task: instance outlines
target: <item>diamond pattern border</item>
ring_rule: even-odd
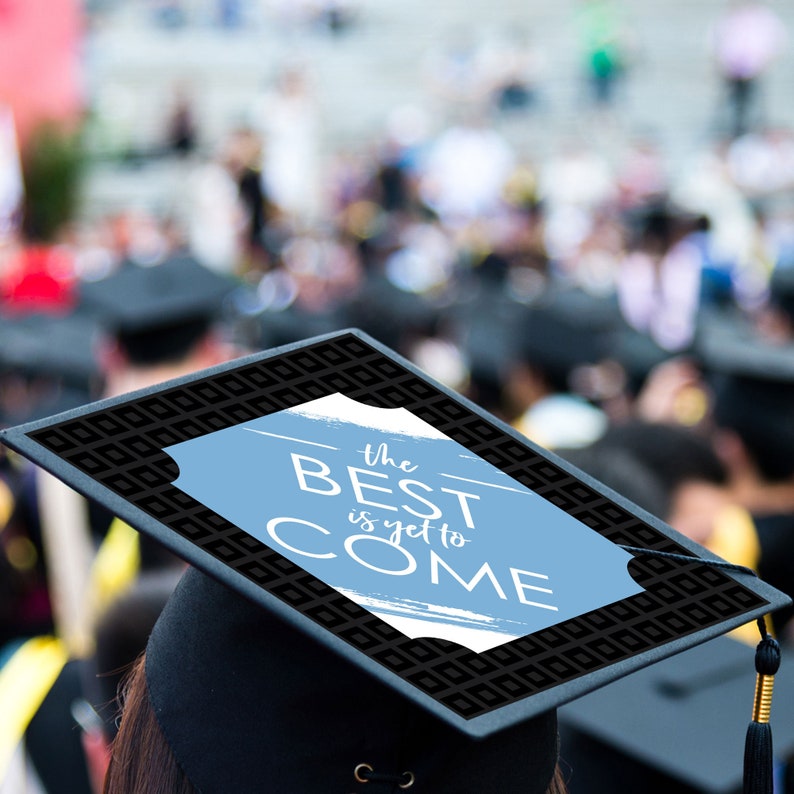
[[[170,484],[178,473],[164,447],[337,392],[378,407],[404,407],[613,542],[688,555],[688,551],[657,530],[351,333],[268,357],[127,403],[121,404],[35,431],[29,437],[128,501],[467,720],[474,718],[689,634],[766,605],[766,601],[721,572],[703,565],[656,558],[634,558],[629,570],[646,592],[479,654],[450,642],[434,639],[410,639]]]

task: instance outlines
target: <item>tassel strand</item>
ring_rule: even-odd
[[[756,649],[755,664],[757,675],[752,717],[746,736],[744,763],[744,794],[773,794],[773,751],[771,727],[769,723],[774,682],[774,676],[779,669],[781,657],[779,643],[767,633],[765,619],[759,618],[758,624],[762,639]]]

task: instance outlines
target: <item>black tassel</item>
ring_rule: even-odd
[[[757,622],[763,638],[756,649],[755,662],[757,677],[752,720],[747,730],[744,761],[744,794],[773,794],[773,752],[771,728],[769,722],[774,676],[779,669],[781,657],[779,645],[776,640],[767,633],[765,621],[762,617]]]

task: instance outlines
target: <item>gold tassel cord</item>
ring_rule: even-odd
[[[769,722],[770,718],[772,697],[774,684],[774,676],[761,674],[757,674],[752,720],[757,723],[764,724]]]

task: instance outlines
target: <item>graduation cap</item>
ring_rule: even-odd
[[[715,313],[702,318],[697,341],[698,352],[712,396],[714,423],[740,440],[746,456],[762,481],[771,485],[787,483],[794,474],[794,339],[771,341],[742,317],[729,313]],[[773,502],[766,509],[756,506],[754,522],[761,544],[760,573],[768,582],[791,593],[793,566],[791,539],[792,516]],[[773,624],[778,630],[792,619],[793,610],[786,608],[772,613]]]
[[[753,686],[753,648],[728,637],[721,637],[649,667],[560,708],[559,715],[564,759],[574,768],[570,784],[571,794],[625,791],[641,791],[647,794],[672,791],[705,792],[712,794],[735,794],[743,788],[743,756],[735,750],[741,746],[747,709],[747,693]],[[783,762],[794,759],[794,688],[780,685],[775,692],[775,756]],[[778,677],[785,685],[794,679],[794,660],[783,658]]]
[[[35,314],[0,316],[0,415],[4,424],[12,424],[57,413],[86,403],[96,396],[101,377],[95,355],[97,328],[91,318],[75,313],[61,317],[48,314]]]
[[[555,708],[566,702],[762,615],[789,601],[748,571],[730,566],[428,377],[359,331],[346,331],[249,357],[159,386],[6,431],[2,440],[186,559],[202,572],[188,573],[150,639],[146,672],[152,706],[180,766],[196,786],[205,791],[254,791],[265,785],[288,791],[378,790],[377,785],[412,787],[417,791],[545,791],[556,759]],[[758,718],[759,733],[768,729],[766,712]]]
[[[609,355],[617,323],[617,307],[612,300],[591,295],[580,289],[556,288],[547,291],[537,303],[532,306],[519,330],[521,350],[526,359],[538,365],[564,384],[570,372],[578,366],[597,363]]]
[[[794,340],[768,340],[742,316],[734,312],[704,312],[699,322],[695,345],[695,349],[707,370],[729,376],[749,378],[777,383],[794,383]]]
[[[616,309],[610,302],[590,295],[580,289],[558,288],[549,289],[529,304],[516,301],[500,284],[483,287],[475,299],[462,302],[452,309],[455,331],[476,372],[486,372],[496,378],[503,378],[516,361],[524,361],[545,375],[555,389],[567,392],[569,375],[579,366],[597,363],[607,356],[615,323]]]
[[[205,333],[213,321],[223,315],[224,299],[237,287],[234,281],[203,266],[189,255],[177,255],[157,265],[145,267],[127,263],[106,279],[81,285],[79,299],[82,310],[94,314],[115,337],[134,364],[152,364],[177,358]]]
[[[611,355],[620,363],[627,375],[632,392],[638,392],[648,376],[654,368],[673,357],[671,352],[662,348],[648,335],[635,329],[622,320],[612,340]]]
[[[734,314],[716,313],[705,316],[701,321],[697,339],[697,352],[714,392],[714,413],[717,424],[735,431],[741,438],[756,463],[767,478],[774,481],[788,478],[794,471],[794,340],[772,342],[764,337],[744,320]]]
[[[94,353],[94,345],[96,341],[97,327],[91,318],[78,314],[73,314],[63,317],[44,314],[30,314],[22,316],[0,316],[0,366],[33,375],[50,374],[62,376],[71,382],[84,382],[97,375],[98,368]]]
[[[346,315],[351,323],[361,328],[376,339],[393,348],[405,349],[406,343],[413,337],[429,333],[437,325],[441,312],[430,296],[400,288],[381,271],[369,271],[354,298],[346,308]]]

